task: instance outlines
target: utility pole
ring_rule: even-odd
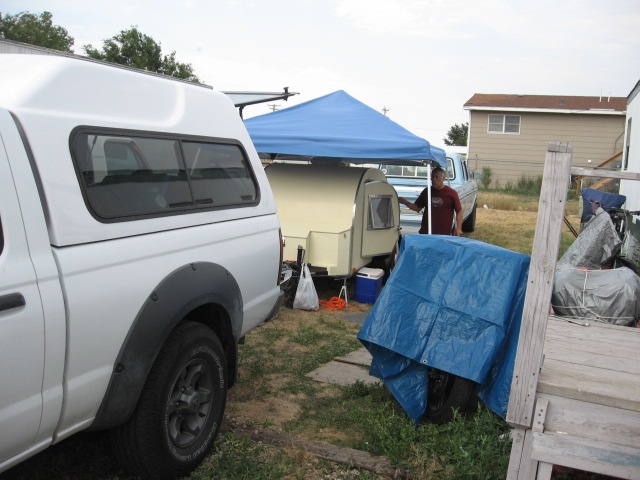
[[[386,115],[387,117],[387,112],[391,109],[388,109],[385,105],[382,110],[382,111],[385,117]]]
[[[268,104],[268,107],[272,110],[270,111],[275,111],[279,109],[279,106],[276,104]]]

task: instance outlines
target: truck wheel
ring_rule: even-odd
[[[228,379],[224,351],[218,338],[212,330],[194,321],[178,326],[170,336],[156,358],[132,418],[124,425],[114,431],[112,439],[115,452],[125,467],[142,476],[154,479],[170,479],[185,476],[199,464],[211,450],[222,420],[226,402]]]
[[[427,410],[425,415],[428,420],[436,424],[443,424],[452,420],[455,409],[460,410],[464,410],[471,399],[476,383],[470,380],[432,367],[429,371],[429,388],[427,402]]]
[[[474,232],[475,228],[477,208],[477,204],[474,204],[474,206],[472,212],[467,219],[463,222],[462,227],[463,232],[469,233]]]

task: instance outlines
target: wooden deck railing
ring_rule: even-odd
[[[570,174],[602,177],[605,171],[571,167],[571,145],[554,142],[549,145],[545,166],[528,283],[507,415],[507,420],[514,428],[508,479],[550,479],[553,464],[625,478],[640,478],[640,362],[634,358],[640,351],[640,329],[608,325],[575,325],[558,318],[549,319],[550,301]],[[606,176],[640,181],[639,173],[607,171]]]

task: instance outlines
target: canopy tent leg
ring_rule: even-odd
[[[345,308],[349,306],[348,299],[347,282],[347,280],[346,276],[343,280],[343,284],[340,291],[339,296],[341,299],[344,293]]]

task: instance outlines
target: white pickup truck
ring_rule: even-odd
[[[473,232],[475,228],[477,205],[477,198],[478,188],[476,182],[470,178],[465,155],[457,153],[446,151],[446,177],[445,184],[457,190],[463,209],[463,223],[462,228],[463,232]],[[403,197],[414,203],[419,195],[428,184],[427,170],[429,166],[403,165],[382,165],[378,166],[385,172],[388,182],[394,186],[399,197]],[[406,229],[419,228],[423,214],[415,212],[401,204],[401,215],[400,226]]]
[[[277,313],[283,297],[279,286],[282,248],[275,202],[257,153],[230,99],[206,87],[87,60],[58,56],[1,54],[0,61],[0,390],[0,473],[82,429],[110,430],[119,456],[131,472],[148,478],[167,479],[186,475],[209,454],[223,416],[228,388],[235,382],[238,361],[237,346],[245,334]]]

